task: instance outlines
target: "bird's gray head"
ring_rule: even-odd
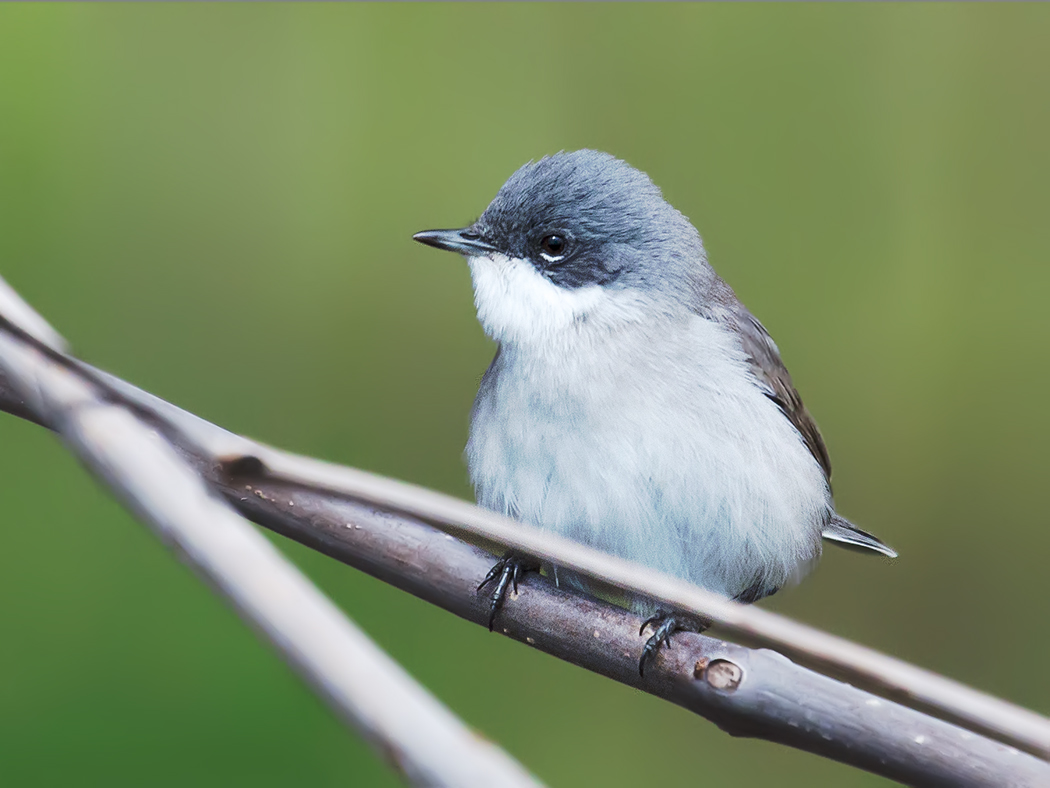
[[[463,254],[470,262],[479,317],[489,334],[499,341],[529,341],[584,322],[605,324],[644,319],[647,311],[667,312],[693,299],[708,270],[700,237],[688,220],[664,200],[660,191],[646,174],[604,152],[584,150],[561,153],[524,165],[509,178],[477,222],[461,230],[434,230],[414,235],[422,243]]]

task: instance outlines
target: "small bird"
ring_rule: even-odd
[[[479,505],[678,577],[729,598],[750,604],[801,578],[819,558],[823,539],[896,557],[895,551],[835,513],[830,484],[831,467],[822,435],[801,400],[771,336],[709,264],[700,235],[687,218],[669,204],[647,175],[605,152],[584,150],[559,153],[524,165],[508,179],[479,219],[466,229],[421,231],[414,240],[465,256],[471,272],[478,320],[499,348],[481,382],[472,413],[466,456]],[[704,624],[658,610],[650,600],[628,597],[620,602],[646,616],[654,631],[643,647],[639,671],[676,630],[701,628]],[[496,616],[509,583],[516,584],[523,570],[539,568],[523,556],[507,554],[478,588],[495,581],[490,614]],[[585,591],[594,591],[586,580],[552,569],[557,578]]]

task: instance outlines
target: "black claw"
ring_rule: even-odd
[[[639,634],[641,635],[645,628],[651,624],[660,623],[655,628],[654,634],[648,639],[643,649],[639,662],[639,675],[644,678],[644,670],[646,662],[653,658],[659,648],[663,644],[670,648],[672,635],[683,628],[675,617],[660,614],[647,619],[640,629]]]
[[[490,570],[477,588],[479,592],[490,582],[497,581],[495,588],[490,599],[488,624],[489,632],[493,631],[495,618],[505,599],[508,585],[513,584],[514,592],[518,594],[519,582],[525,572],[538,570],[539,566],[534,560],[512,553],[507,553]]]
[[[638,633],[640,637],[646,628],[651,624],[661,621],[665,618],[661,615],[655,615],[645,620],[640,627]]]
[[[479,592],[489,583],[502,573],[503,569],[503,560],[501,559],[492,567],[479,585],[478,585],[476,590]]]
[[[490,602],[490,613],[488,623],[489,632],[493,631],[495,618],[498,611],[505,599],[507,587],[514,575],[515,569],[507,562],[502,570],[499,581],[492,595]]]

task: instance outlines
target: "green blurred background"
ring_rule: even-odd
[[[98,6],[0,7],[0,272],[91,361],[224,426],[272,443],[470,497],[461,455],[474,388],[493,351],[475,321],[466,265],[409,240],[415,230],[469,223],[520,163],[560,149],[605,148],[646,171],[700,228],[715,266],[773,333],[832,450],[839,509],[901,551],[896,563],[831,549],[806,583],[769,601],[769,607],[1049,713],[1046,472],[1050,259],[1050,6]],[[0,415],[0,781],[10,785],[397,785],[395,778],[242,623],[79,468],[48,433]],[[276,540],[358,623],[459,714],[554,785],[878,785],[885,781],[781,746],[733,739],[688,713],[481,630],[296,545]]]

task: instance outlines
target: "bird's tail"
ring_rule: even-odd
[[[891,558],[897,557],[897,553],[873,535],[859,528],[840,516],[833,513],[831,519],[822,532],[824,538],[845,547],[878,552]]]

